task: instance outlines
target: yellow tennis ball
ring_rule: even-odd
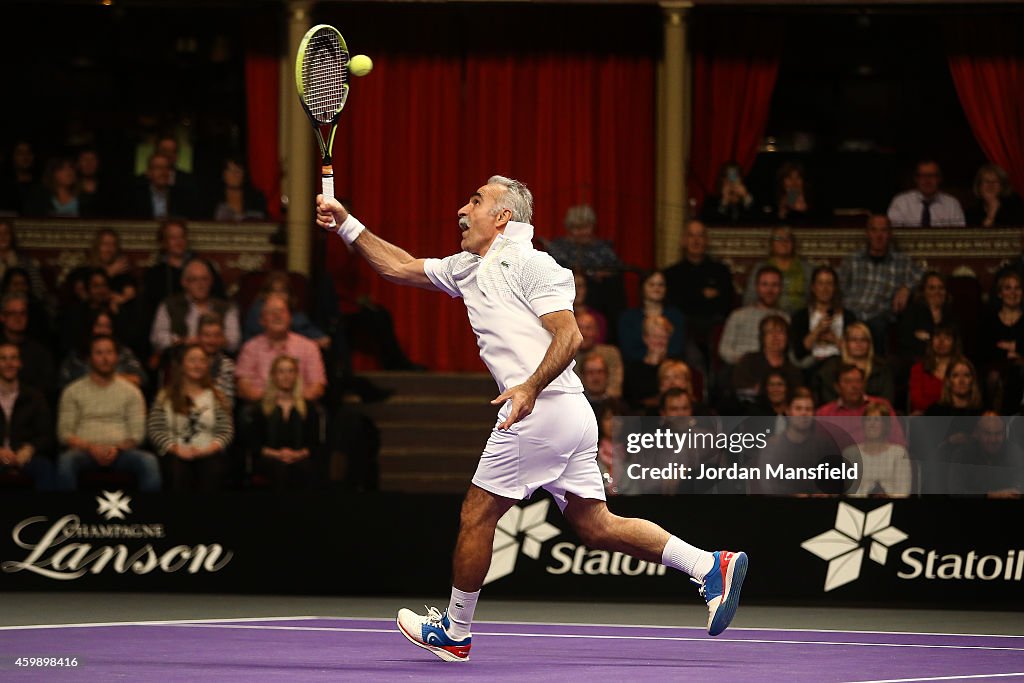
[[[373,67],[373,62],[369,56],[360,54],[352,57],[349,62],[349,71],[354,75],[360,77],[364,76],[370,73]]]

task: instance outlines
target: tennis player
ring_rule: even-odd
[[[334,199],[317,198],[317,224],[338,234],[389,281],[443,292],[463,299],[483,358],[501,392],[492,403],[501,407],[462,506],[459,533],[453,561],[453,584],[449,606],[443,613],[432,606],[424,616],[404,608],[398,612],[397,625],[408,640],[447,661],[464,662],[470,658],[472,617],[490,562],[497,521],[514,505],[543,487],[553,496],[562,512],[587,547],[620,552],[690,574],[709,608],[708,630],[711,635],[722,633],[735,615],[748,561],[744,552],[708,552],[692,546],[647,520],[619,517],[609,512],[597,460],[597,424],[572,365],[582,338],[573,315],[574,283],[572,272],[559,266],[547,253],[533,249],[532,194],[522,182],[493,175],[458,212],[462,251],[444,259],[416,258],[372,233]]]

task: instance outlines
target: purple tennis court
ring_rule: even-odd
[[[1024,636],[786,629],[731,629],[718,638],[709,638],[702,629],[689,627],[483,622],[475,624],[472,661],[465,664],[447,664],[407,643],[390,619],[288,617],[100,624],[17,626],[0,628],[3,680],[212,680],[229,681],[280,680],[399,680],[441,675],[448,681],[479,680],[555,681],[580,680],[659,681],[678,679],[697,681],[730,679],[830,682],[900,682],[942,680],[1024,680]],[[77,656],[77,668],[22,668],[13,665],[15,656],[66,656]]]

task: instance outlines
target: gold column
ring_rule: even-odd
[[[314,216],[314,198],[319,189],[319,181],[314,179],[313,169],[314,161],[312,130],[295,94],[294,59],[303,36],[312,25],[310,10],[313,4],[312,0],[289,0],[287,5],[288,19],[287,49],[281,64],[281,106],[282,191],[287,207],[286,229],[287,233],[287,268],[308,275],[310,271],[311,238]]]
[[[657,168],[656,197],[656,262],[659,267],[664,267],[678,260],[680,239],[687,213],[685,165],[688,159],[689,145],[689,116],[691,101],[689,74],[689,57],[687,49],[687,22],[694,3],[687,1],[668,1],[660,3],[664,18],[663,29],[664,51],[663,61],[658,67],[656,159]]]

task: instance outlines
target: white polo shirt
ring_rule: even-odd
[[[542,325],[539,316],[562,310],[572,311],[575,289],[572,272],[560,266],[546,253],[532,248],[533,225],[513,221],[495,238],[484,258],[464,251],[442,259],[425,259],[424,272],[434,285],[451,296],[463,298],[480,350],[480,355],[502,392],[527,380],[539,366],[553,338]],[[552,392],[582,393],[583,387],[573,368],[576,362],[570,362],[569,366],[543,390]]]

